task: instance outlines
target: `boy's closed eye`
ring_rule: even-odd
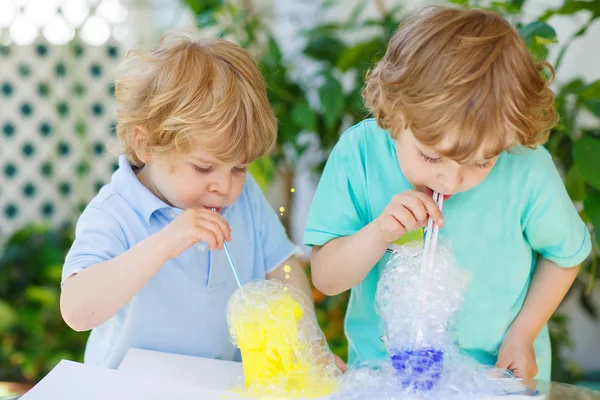
[[[493,164],[492,160],[485,160],[487,161],[483,161],[471,163],[471,167],[472,166],[477,168],[486,169],[490,168]],[[435,164],[441,161],[443,157],[435,157],[429,156],[424,153],[421,151],[419,152],[421,157],[421,158],[425,160],[426,162]]]
[[[192,163],[193,168],[199,172],[206,173],[210,172],[213,170],[213,166],[209,166],[205,167],[206,166],[200,166],[193,164]]]
[[[201,166],[193,164],[192,163],[193,168],[199,172],[204,173],[209,173],[214,170],[214,166]],[[244,166],[237,166],[232,168],[232,171],[238,173],[244,173],[247,171],[248,167],[247,165],[242,165]]]

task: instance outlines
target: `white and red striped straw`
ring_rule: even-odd
[[[427,301],[429,290],[431,273],[433,273],[433,268],[438,237],[439,229],[439,225],[432,220],[434,219],[430,216],[428,221],[424,246],[422,263],[421,280],[423,284],[422,288],[423,292],[421,299],[421,303],[419,307],[419,318],[417,322],[417,328],[415,334],[415,340],[416,348],[420,347],[421,341],[423,334],[421,325],[424,315],[423,315]],[[433,199],[441,212],[443,208],[444,196],[436,191],[433,194]]]

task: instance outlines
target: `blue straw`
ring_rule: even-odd
[[[224,249],[229,262],[233,273],[237,282],[238,286],[241,287],[242,283],[237,269],[231,255],[226,242],[224,240],[223,245]],[[212,208],[213,211],[216,211],[216,208]]]
[[[242,285],[241,280],[236,267],[232,258],[226,242],[224,242],[223,245],[232,270],[233,272],[238,285],[240,288]]]

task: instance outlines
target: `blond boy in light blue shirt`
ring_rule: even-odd
[[[263,79],[257,67],[243,49],[228,41],[203,39],[188,30],[166,33],[156,48],[145,54],[131,53],[124,62],[116,86],[116,97],[120,106],[117,131],[124,150],[112,179],[87,206],[77,224],[76,237],[63,266],[61,312],[67,324],[77,331],[91,330],[85,354],[86,363],[116,368],[130,347],[210,358],[240,360],[240,353],[230,342],[226,316],[227,302],[237,286],[222,245],[227,241],[243,284],[255,279],[279,279],[298,287],[310,297],[311,291],[306,275],[296,259],[297,248],[288,238],[278,217],[247,170],[249,162],[270,152],[276,142],[276,121],[270,108]]]

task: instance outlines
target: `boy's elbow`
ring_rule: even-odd
[[[330,296],[334,296],[339,294],[343,291],[335,287],[335,283],[324,274],[319,272],[319,268],[315,267],[314,262],[311,269],[312,273],[312,281],[315,288],[319,291],[325,295]]]
[[[64,289],[61,293],[60,300],[60,309],[61,315],[66,325],[75,331],[82,332],[88,331],[93,328],[87,324],[84,317],[84,313],[81,307],[73,307],[73,302],[69,300],[68,293],[66,296]]]

